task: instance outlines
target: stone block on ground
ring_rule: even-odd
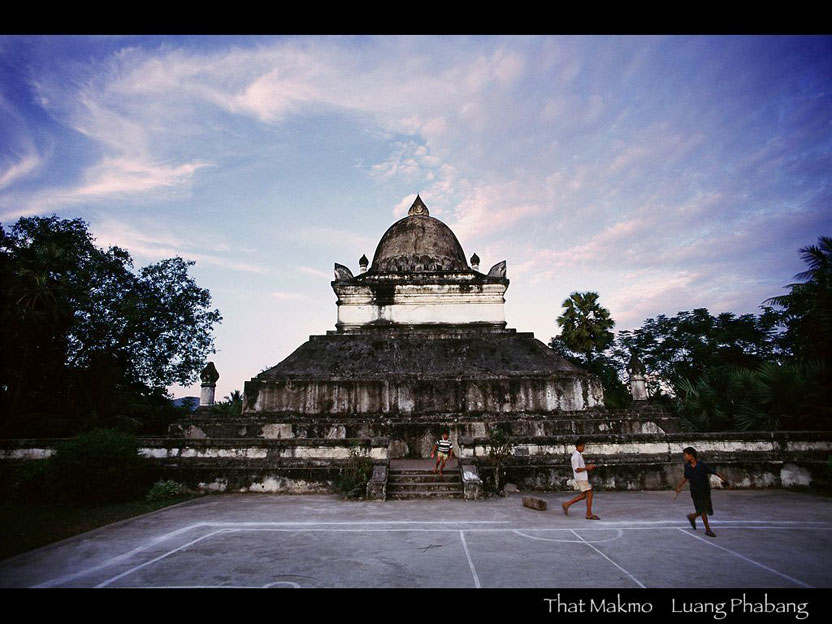
[[[524,496],[522,500],[524,506],[535,510],[542,511],[547,511],[547,501],[534,497]]]

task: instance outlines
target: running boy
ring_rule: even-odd
[[[448,457],[453,458],[453,443],[448,439],[449,433],[446,431],[442,433],[442,438],[435,443],[431,455],[432,459],[436,453],[437,459],[433,472],[436,473],[438,468],[440,478],[443,478],[443,471]]]
[[[597,468],[594,464],[585,465],[582,454],[585,448],[585,441],[582,439],[578,439],[575,444],[576,448],[571,457],[571,463],[573,471],[573,480],[580,493],[572,499],[562,504],[564,514],[568,516],[568,508],[573,504],[582,500],[586,499],[586,519],[599,520],[598,516],[592,513],[592,504],[593,492],[588,477],[588,472]]]
[[[696,513],[686,515],[694,531],[696,528],[695,519],[701,515],[706,530],[705,534],[710,537],[716,536],[710,528],[707,515],[713,515],[709,474],[716,474],[722,481],[724,488],[729,485],[728,480],[705,462],[697,460],[697,451],[691,447],[687,447],[683,450],[684,470],[684,476],[675,489],[676,497],[686,481],[690,480],[690,491]]]

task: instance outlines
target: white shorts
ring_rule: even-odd
[[[584,492],[591,490],[592,488],[588,480],[575,480],[575,489]]]

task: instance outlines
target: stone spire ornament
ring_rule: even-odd
[[[360,273],[361,272],[362,273],[366,272],[369,264],[369,260],[367,258],[365,254],[363,254],[359,260]]]
[[[476,271],[480,271],[479,270],[480,259],[476,253],[474,253],[470,259],[471,267],[471,268]]]
[[[429,212],[426,206],[417,193],[417,196],[410,208],[408,212],[408,216],[429,216]]]
[[[201,383],[200,407],[210,407],[214,405],[216,383],[219,378],[219,374],[213,362],[209,361],[200,373]]]
[[[643,365],[634,351],[630,359],[627,367],[630,375],[631,394],[634,402],[640,401],[642,402],[648,399],[644,374],[645,372]]]

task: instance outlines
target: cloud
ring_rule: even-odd
[[[632,291],[646,293],[633,310],[672,301],[697,279],[697,292],[727,302],[718,280],[783,271],[772,259],[788,247],[814,242],[806,233],[829,223],[821,214],[829,206],[829,68],[797,63],[803,47],[821,50],[828,42],[739,39],[576,37],[302,37],[290,38],[168,40],[162,45],[141,42],[92,62],[61,64],[56,72],[34,73],[35,94],[54,118],[89,141],[83,152],[97,155],[93,162],[78,164],[74,182],[24,194],[5,192],[1,204],[38,212],[82,203],[178,199],[202,187],[208,168],[222,176],[239,163],[267,157],[263,145],[278,151],[284,135],[336,131],[332,143],[341,160],[358,161],[374,187],[389,190],[394,218],[403,216],[418,191],[432,213],[452,227],[466,250],[508,259],[512,275],[542,282],[567,274],[633,274]],[[311,247],[372,252],[378,238],[345,228],[309,225],[300,218],[277,235]],[[0,163],[0,189],[43,173],[45,156],[34,149],[18,149]],[[219,265],[225,260],[216,247],[130,238],[146,253],[192,251]],[[757,63],[751,52],[789,46],[789,54],[773,54]],[[344,151],[358,144],[372,148],[357,155]],[[324,271],[302,266],[300,270],[323,279]],[[789,232],[788,240],[777,240],[777,232]],[[240,270],[261,270],[241,263]]]
[[[299,266],[298,269],[299,270],[306,273],[329,280],[333,279],[331,273],[327,273],[318,269],[313,268],[304,266]]]
[[[271,293],[272,297],[279,300],[284,301],[307,300],[312,299],[308,295],[300,293],[286,292],[279,291],[275,291]]]
[[[411,140],[406,142],[395,142],[393,150],[386,160],[372,165],[370,170],[373,177],[380,181],[385,181],[395,177],[401,177],[408,180],[431,179],[435,177],[434,170],[441,166],[441,161],[436,157],[431,155],[427,147]]]
[[[375,249],[377,242],[372,237],[352,231],[323,226],[304,226],[283,233],[293,240],[309,243],[320,248],[327,248],[350,252],[354,252],[357,249]]]
[[[227,246],[214,240],[200,241],[195,238],[193,231],[184,232],[180,235],[173,232],[169,223],[163,231],[158,224],[146,223],[142,230],[118,221],[105,219],[94,224],[92,228],[97,244],[104,247],[117,246],[127,250],[131,255],[156,260],[177,256],[203,264],[220,267],[229,270],[246,273],[265,274],[271,272],[267,268],[254,264],[237,261],[231,252],[226,256],[205,253],[194,249],[210,248],[218,250]]]
[[[10,186],[20,180],[28,177],[37,171],[42,166],[43,161],[38,154],[29,152],[20,157],[20,159],[3,167],[0,171],[0,190]]]
[[[29,125],[14,105],[0,94],[0,133],[3,137],[2,156],[0,156],[0,191],[33,176],[41,169],[46,159],[39,151],[29,130]]]
[[[204,162],[192,162],[179,165],[168,165],[124,157],[103,159],[93,167],[86,171],[81,185],[73,189],[68,196],[80,199],[92,197],[109,197],[130,194],[142,194],[162,188],[174,188],[182,186],[192,179],[196,171],[212,165]]]

